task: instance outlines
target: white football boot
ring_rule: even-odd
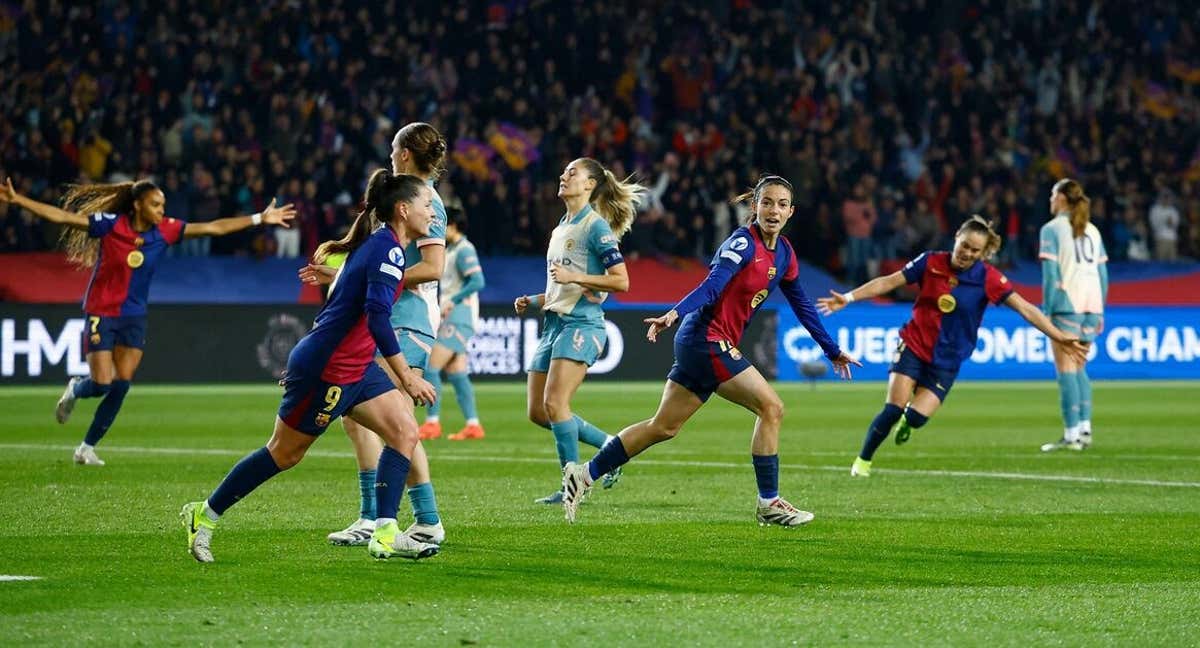
[[[339,546],[362,546],[367,545],[375,529],[375,521],[360,518],[344,529],[328,534],[327,539],[331,544]]]
[[[756,518],[760,525],[766,525],[773,524],[787,527],[798,526],[809,523],[814,519],[814,515],[810,512],[799,510],[781,497],[777,497],[766,505],[759,505],[757,509]]]

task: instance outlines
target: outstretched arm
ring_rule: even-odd
[[[1055,326],[1046,315],[1022,297],[1014,290],[1003,302],[1014,310],[1024,319],[1046,335],[1056,343],[1060,344],[1065,351],[1081,363],[1085,362],[1089,345],[1063,331]]]
[[[290,221],[296,216],[295,208],[291,203],[278,208],[273,198],[271,202],[261,213],[248,216],[237,216],[219,219],[204,223],[188,223],[184,231],[184,238],[191,238],[203,236],[222,236],[249,228],[261,224],[280,225],[284,227],[290,227]]]
[[[875,278],[860,286],[845,293],[839,293],[830,289],[830,296],[817,299],[820,312],[825,315],[829,315],[840,310],[852,302],[861,299],[871,299],[888,293],[908,283],[903,271],[898,271],[891,274]]]
[[[848,380],[851,376],[850,365],[862,366],[859,361],[843,351],[839,347],[826,330],[812,302],[798,281],[785,281],[780,284],[784,294],[795,315],[825,353],[826,357],[833,363],[836,372],[841,377]]]
[[[5,185],[0,188],[0,204],[11,203],[32,213],[36,216],[51,223],[60,224],[79,229],[88,229],[88,215],[66,211],[52,205],[33,200],[17,193],[13,187],[11,179],[7,179]]]

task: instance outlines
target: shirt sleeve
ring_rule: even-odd
[[[92,238],[101,238],[111,232],[115,225],[118,218],[116,214],[103,212],[98,212],[93,214],[89,217],[88,232],[88,236]]]
[[[905,265],[901,270],[908,284],[919,284],[925,273],[928,260],[929,251],[923,253]]]
[[[1050,224],[1042,225],[1039,236],[1039,258],[1045,260],[1057,260],[1059,251],[1058,246],[1058,236]]]
[[[174,245],[179,243],[183,238],[186,222],[175,218],[165,218],[159,223],[158,227],[168,245]]]
[[[368,258],[367,283],[367,292],[365,300],[365,308],[368,328],[381,354],[386,358],[399,353],[399,345],[392,330],[390,318],[392,308],[402,284],[405,261],[402,247],[378,245]]]
[[[749,263],[753,253],[753,244],[748,233],[744,231],[738,231],[723,243],[713,258],[709,274],[701,284],[676,305],[674,309],[680,317],[715,302],[734,275]]]
[[[600,262],[605,269],[625,262],[619,249],[617,238],[608,223],[602,219],[596,218],[589,228],[588,245],[591,252]]]
[[[437,200],[433,200],[434,217],[431,222],[429,233],[426,235],[416,239],[416,246],[419,248],[429,245],[440,245],[445,246],[447,215],[443,202]]]
[[[449,299],[457,305],[471,295],[476,293],[484,288],[486,284],[476,251],[472,246],[460,252],[456,257],[456,269],[464,279],[461,289]]]
[[[1013,284],[1008,280],[1006,276],[990,264],[986,266],[985,286],[985,290],[988,300],[992,303],[997,305],[1003,302],[1014,290]]]
[[[785,279],[781,284],[782,291],[797,318],[822,349],[829,360],[837,359],[842,353],[840,348],[824,327],[821,319],[812,302],[798,281]]]

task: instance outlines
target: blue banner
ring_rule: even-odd
[[[1108,307],[1104,320],[1104,329],[1091,350],[1088,371],[1090,377],[1104,379],[1200,379],[1200,307]],[[975,352],[962,366],[958,379],[1054,379],[1053,353],[1048,338],[1006,306],[989,307],[980,329]],[[899,340],[899,330],[911,316],[911,306],[857,304],[823,319],[823,323],[842,348],[862,361],[865,367],[853,371],[856,379],[885,380]],[[778,347],[778,377],[782,380],[800,380],[800,366],[805,363],[824,360],[824,355],[788,308],[779,310]],[[829,380],[833,372],[827,371],[823,377]]]

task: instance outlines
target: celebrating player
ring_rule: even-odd
[[[312,330],[291,351],[283,384],[285,391],[268,445],[244,457],[205,501],[185,504],[180,516],[188,532],[189,551],[199,562],[212,562],[211,534],[220,515],[278,473],[297,464],[332,420],[345,415],[379,434],[387,445],[378,457],[375,489],[378,518],[367,550],[375,558],[401,557],[419,559],[438,553],[437,545],[419,542],[398,531],[396,515],[418,436],[412,401],[395,389],[391,379],[372,359],[378,349],[407,394],[418,403],[434,399],[433,387],[409,369],[387,318],[401,290],[405,266],[403,246],[415,237],[427,235],[434,214],[432,190],[417,176],[390,173],[381,169],[373,174],[367,186],[365,207],[343,240],[323,243],[319,255],[348,251],[349,255]],[[376,219],[385,225],[372,233]]]
[[[447,438],[454,441],[484,438],[485,433],[478,416],[473,388],[468,373],[468,340],[473,336],[479,310],[477,293],[485,286],[485,280],[474,245],[464,235],[466,220],[461,211],[457,211],[448,218],[446,230],[446,267],[441,279],[442,301],[441,310],[442,322],[429,359],[429,370],[426,377],[438,392],[438,399],[428,406],[428,414],[422,428],[422,437],[435,438],[441,435],[440,412],[442,401],[441,371],[445,369],[449,381],[454,388],[457,402],[466,420],[464,428]]]
[[[402,353],[412,369],[420,375],[424,373],[433,342],[439,314],[437,299],[437,281],[442,274],[445,258],[445,207],[433,184],[442,169],[447,148],[445,140],[433,126],[415,121],[399,129],[393,139],[391,158],[393,173],[414,175],[425,182],[432,194],[434,217],[427,232],[409,239],[404,250],[407,259],[421,259],[406,269],[403,292],[392,308],[390,322]],[[374,495],[376,476],[374,466],[382,447],[378,435],[347,418],[342,424],[355,449],[360,493],[360,516],[346,528],[329,534],[327,538],[333,545],[356,546],[367,544],[375,528]],[[446,538],[432,487],[428,458],[422,444],[418,442],[413,454],[408,486],[415,521],[403,532],[419,541],[440,544]],[[301,270],[300,279],[313,284],[328,283],[335,274],[333,268],[321,267],[325,260],[319,250],[312,264]],[[375,360],[386,373],[392,371],[382,357]],[[392,374],[393,381],[399,384],[399,378]]]
[[[1090,221],[1090,202],[1079,183],[1070,179],[1062,179],[1053,186],[1050,198],[1050,210],[1054,217],[1040,229],[1040,256],[1042,260],[1043,311],[1058,328],[1078,337],[1089,346],[1103,329],[1103,311],[1108,289],[1107,256],[1099,230]],[[1056,345],[1054,355],[1064,426],[1063,436],[1057,441],[1042,445],[1041,450],[1046,452],[1061,449],[1081,450],[1091,446],[1092,438],[1091,427],[1092,389],[1086,370],[1086,356],[1079,358]]]
[[[831,292],[831,296],[817,299],[821,312],[827,315],[840,310],[852,302],[884,295],[905,284],[918,284],[920,292],[913,308],[912,319],[901,329],[896,358],[890,369],[886,404],[869,426],[862,449],[851,468],[851,475],[869,477],[873,456],[880,444],[894,431],[896,444],[905,444],[913,430],[921,428],[941,406],[950,390],[962,364],[974,350],[979,327],[987,305],[1004,303],[1057,343],[1063,345],[1063,353],[1080,358],[1086,349],[1077,339],[1058,329],[1039,311],[1017,293],[1004,275],[986,261],[1000,248],[1000,237],[982,217],[972,216],[957,230],[953,252],[925,252],[897,272],[874,279],[846,293]]]
[[[82,442],[72,455],[76,464],[101,466],[105,463],[94,450],[112,425],[131,386],[131,382],[143,356],[147,330],[147,305],[150,281],[167,247],[187,238],[224,235],[264,223],[287,226],[296,213],[291,204],[276,208],[274,200],[260,213],[191,224],[164,215],[165,194],[150,180],[112,184],[75,185],[69,188],[63,199],[64,209],[36,201],[15,192],[10,178],[0,190],[0,204],[12,203],[51,223],[65,225],[64,244],[70,261],[93,272],[82,304],[87,320],[84,345],[90,376],[71,378],[57,404],[54,418],[66,424],[78,399],[103,397]]]
[[[599,476],[615,470],[654,444],[672,439],[714,392],[756,414],[751,443],[751,457],[758,485],[757,522],[793,527],[813,520],[812,513],[799,510],[778,495],[778,444],[784,406],[779,396],[737,347],[750,320],[773,290],[781,286],[789,305],[843,378],[850,378],[850,365],[862,366],[857,360],[840,350],[824,328],[813,305],[799,283],[799,266],[793,249],[781,232],[793,213],[791,184],[781,176],[767,175],[737,201],[753,199],[751,224],[737,229],[715,253],[707,279],[664,315],[648,319],[648,340],[655,342],[658,334],[684,317],[674,342],[675,361],[669,373],[658,410],[652,418],[631,425],[607,443],[586,465],[568,463],[563,472],[563,505],[567,521],[574,522],[578,504]]]
[[[573,413],[569,402],[586,376],[587,368],[597,360],[607,341],[602,305],[610,292],[627,292],[630,279],[617,242],[630,228],[645,188],[631,182],[618,180],[611,171],[592,158],[580,158],[567,165],[560,177],[558,193],[568,210],[553,232],[547,252],[547,280],[544,294],[517,297],[513,306],[520,315],[531,305],[541,307],[545,314],[542,336],[528,369],[528,416],[533,423],[553,431],[560,467],[578,460],[578,441],[600,448],[611,436]],[[544,504],[558,504],[564,500],[561,491],[535,501]],[[620,473],[614,472],[606,477],[605,487],[612,487]]]

